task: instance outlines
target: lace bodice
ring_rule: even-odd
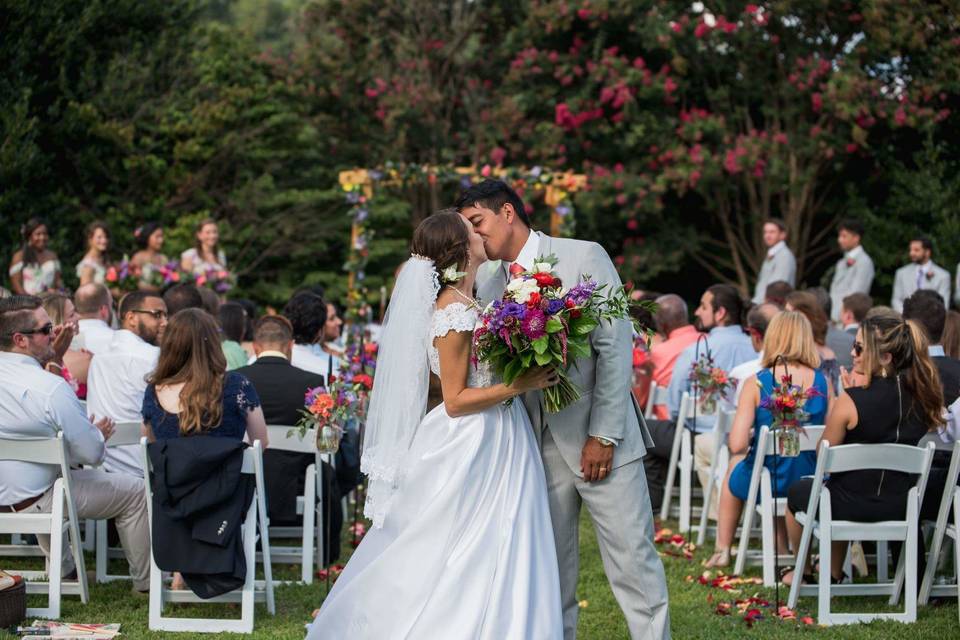
[[[427,346],[431,371],[439,377],[440,373],[439,354],[433,343],[434,338],[442,337],[451,331],[468,332],[473,332],[477,325],[480,313],[474,308],[462,303],[454,302],[443,308],[436,309],[433,315],[429,337],[429,342]],[[490,386],[493,381],[492,371],[486,363],[473,364],[471,359],[467,384],[471,387],[479,387]]]

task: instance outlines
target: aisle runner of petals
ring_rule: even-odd
[[[715,598],[712,593],[707,595],[707,602],[715,607],[715,615],[726,616],[739,615],[750,629],[756,622],[766,619],[779,619],[784,622],[792,622],[812,627],[817,625],[813,617],[807,616],[798,616],[797,612],[781,605],[774,613],[775,605],[762,598],[756,593],[748,597],[739,597],[731,600]],[[718,589],[730,595],[741,595],[744,586],[763,585],[760,577],[743,578],[718,572],[714,575],[711,571],[706,571],[697,577],[690,575],[686,576],[685,581],[691,583],[695,581],[707,588]],[[660,551],[660,555],[681,558],[689,561],[693,560],[696,545],[688,542],[681,534],[674,533],[669,528],[658,529],[654,540],[657,545],[667,547]]]

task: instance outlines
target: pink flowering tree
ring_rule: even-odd
[[[618,223],[596,222],[597,233],[608,233],[608,245],[619,243],[623,250],[616,260],[625,276],[643,279],[692,259],[717,279],[733,282],[748,291],[763,261],[762,221],[770,216],[785,219],[798,260],[799,278],[828,262],[836,248],[831,238],[852,170],[871,171],[875,149],[908,134],[931,130],[950,115],[949,102],[957,93],[960,24],[943,19],[942,10],[919,0],[768,2],[658,2],[643,10],[630,3],[557,1],[535,4],[507,80],[507,97],[500,103],[498,121],[513,123],[515,133],[502,144],[509,155],[575,166],[593,174],[595,190],[578,198],[578,209],[615,213]]]

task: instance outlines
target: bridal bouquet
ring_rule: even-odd
[[[229,271],[222,269],[208,269],[203,273],[196,276],[195,281],[196,286],[205,286],[220,294],[225,294],[233,287],[233,276]]]
[[[558,260],[553,256],[539,258],[531,270],[512,275],[502,298],[491,303],[481,314],[481,326],[474,332],[474,357],[480,361],[488,362],[507,385],[533,366],[553,366],[560,377],[557,384],[543,390],[546,410],[552,413],[559,412],[580,398],[581,392],[569,379],[567,369],[578,358],[590,357],[591,351],[589,335],[603,321],[629,318],[629,303],[622,286],[605,293],[606,285],[600,286],[587,276],[567,290],[554,271]]]
[[[730,377],[727,372],[720,368],[715,366],[712,356],[705,352],[691,368],[689,379],[699,391],[699,401],[701,409],[707,414],[715,413],[718,400],[736,386],[736,380]]]
[[[772,431],[779,432],[780,454],[786,457],[796,457],[799,453],[799,435],[804,432],[802,424],[809,419],[809,413],[804,410],[807,400],[822,395],[814,386],[804,390],[798,385],[792,384],[792,377],[786,373],[779,384],[775,383],[771,394],[764,396],[761,389],[761,397],[760,407],[769,411],[773,418]]]

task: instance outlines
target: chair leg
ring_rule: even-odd
[[[906,622],[915,622],[917,615],[917,557],[918,535],[918,520],[917,513],[918,509],[912,509],[914,516],[912,520],[908,520],[908,531],[905,543],[906,548],[900,554],[901,560],[898,564],[897,573],[890,604],[895,604],[899,599],[900,586],[904,584],[900,577],[905,570],[905,607]],[[904,556],[906,560],[904,564],[903,560]]]
[[[765,497],[761,505],[762,512],[761,516],[762,534],[762,553],[763,575],[764,586],[773,587],[778,578],[775,574],[775,565],[774,556],[776,552],[776,536],[774,526],[774,515],[771,503],[772,499]]]
[[[686,429],[684,429],[681,442],[681,451],[679,464],[680,472],[680,504],[679,525],[680,531],[685,531],[689,530],[692,511],[692,445],[691,443],[692,437]]]
[[[703,506],[700,517],[698,534],[696,543],[699,548],[704,544],[709,520],[709,513],[712,503],[714,488],[717,485],[715,476],[716,470],[716,458],[710,468],[708,483],[704,493]]]
[[[307,470],[305,481],[302,536],[301,580],[306,584],[313,584],[313,575],[315,528],[316,479],[315,481],[316,467],[312,464]]]
[[[96,583],[103,583],[107,582],[108,544],[107,520],[97,520],[95,523],[95,557]]]
[[[877,582],[887,582],[889,579],[889,547],[888,542],[884,540],[885,541],[877,541],[876,546],[877,572]]]
[[[51,523],[49,568],[48,573],[48,598],[49,618],[56,620],[60,618],[63,565],[63,502],[64,504],[62,489],[55,487]],[[78,569],[78,576],[82,568],[82,564]]]
[[[674,437],[670,455],[660,514],[661,521],[670,518],[670,504],[672,497],[673,489],[676,478],[676,472],[680,451],[680,446],[681,430],[684,427],[678,427]]]
[[[820,559],[820,564],[818,580],[818,622],[822,625],[831,625],[830,596],[832,556],[832,543],[830,523],[821,522],[819,543]]]

